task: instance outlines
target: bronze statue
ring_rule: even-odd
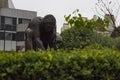
[[[43,50],[45,50],[49,47],[48,46],[51,48],[54,48],[55,50],[57,49],[56,44],[56,20],[54,16],[50,14],[48,15],[47,15],[43,18],[40,17],[36,17],[29,23],[28,27],[25,32],[26,39],[25,42],[25,48],[26,52],[28,50],[33,50],[37,51],[39,48]]]

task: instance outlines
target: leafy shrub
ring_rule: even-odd
[[[99,34],[95,33],[97,34],[94,34],[92,35],[90,40],[91,44],[91,45],[98,44],[99,44],[104,47],[112,48],[118,50],[120,50],[120,37],[116,38],[113,38],[109,37]]]
[[[74,27],[72,30],[72,28],[68,30],[67,30],[62,33],[61,34],[62,38],[63,36],[63,41],[60,45],[60,47],[66,49],[64,48],[69,49],[80,48],[84,49],[82,48],[92,45],[100,44],[101,45],[104,47],[112,48],[119,49],[120,51],[120,45],[119,47],[120,39],[120,38],[114,39],[110,37],[102,35],[103,34],[99,34],[95,32],[91,32],[86,30],[84,31],[80,31],[79,29],[75,30]]]
[[[92,32],[89,30],[84,28],[84,30],[81,30],[78,28],[79,29],[71,28],[67,30],[62,33],[61,32],[62,39],[63,37],[63,41],[60,45],[60,48],[64,48],[65,50],[65,48],[70,49],[79,48],[83,48],[89,45],[90,45],[90,41],[89,37],[92,36]]]
[[[116,48],[116,42],[113,38],[106,36],[105,36],[101,34],[95,33],[91,35],[89,39],[90,39],[91,44],[89,45],[99,44],[103,46],[104,47],[112,48]]]
[[[85,49],[64,50],[66,51],[61,50],[57,51],[51,50],[51,51],[49,50],[45,52],[40,51],[36,52],[32,51],[29,51],[25,53],[17,53],[13,52],[8,54],[9,53],[0,53],[0,80],[119,80],[120,78],[120,73],[119,75],[120,69],[120,56],[119,52],[112,49],[104,48],[106,47],[101,47],[98,45],[99,46],[94,48],[93,46],[84,48]]]
[[[103,20],[100,18],[99,17],[96,21],[92,19],[91,20],[85,19],[84,20],[77,9],[76,11],[72,12],[74,13],[67,16],[65,16],[65,18],[68,23],[71,27],[71,28],[62,32],[61,35],[63,39],[63,43],[60,44],[60,47],[66,49],[64,48],[70,49],[79,48],[83,48],[90,45],[92,43],[96,43],[91,41],[96,41],[94,40],[95,36],[94,38],[95,35],[93,34],[96,34],[96,29],[100,26],[106,26],[108,25],[107,22],[108,24],[107,20]],[[102,28],[105,30],[105,27]]]
[[[118,50],[120,50],[120,37],[114,39],[115,44],[115,48]]]

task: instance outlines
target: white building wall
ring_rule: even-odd
[[[11,41],[5,41],[5,51],[11,51]]]
[[[26,27],[29,25],[27,24],[23,24],[19,25],[18,23],[18,19],[20,18],[27,19],[32,19],[37,16],[37,12],[33,11],[29,11],[16,9],[6,8],[0,8],[0,16],[4,16],[17,18],[17,28],[16,29],[18,30],[14,31],[11,31],[11,33],[18,32],[22,32],[20,31],[24,32]],[[25,43],[24,41],[18,42],[14,41],[10,40],[12,41],[6,41],[5,39],[5,51],[9,51],[14,50],[16,51],[16,47],[19,46],[23,47],[22,46],[24,47],[23,50],[24,52],[25,48]],[[0,50],[4,50],[4,40],[0,40]],[[0,32],[3,32],[3,30],[0,30]]]
[[[28,24],[18,24],[17,27],[17,32],[21,32],[25,31],[28,26]]]
[[[19,18],[32,19],[37,16],[37,12],[33,11],[29,11],[17,9],[3,8],[1,8],[0,11],[0,15],[3,16],[7,16]]]
[[[16,41],[11,41],[11,50],[17,51],[16,50]]]
[[[11,41],[5,40],[5,51],[9,51],[13,50],[16,51],[16,41]],[[4,44],[4,41],[3,42]],[[3,44],[3,46],[4,46],[4,45]]]
[[[20,50],[23,51],[25,51],[25,41],[17,41],[17,42],[16,46],[20,46]]]
[[[0,51],[3,50],[4,50],[4,41],[2,40],[0,40]]]
[[[8,7],[11,8],[15,8],[13,3],[12,0],[8,0]]]

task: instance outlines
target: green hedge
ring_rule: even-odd
[[[79,49],[70,50],[72,51],[66,50],[58,50],[60,51],[49,50],[45,52],[40,51],[36,52],[32,51],[29,51],[25,53],[14,53],[16,52],[7,53],[1,52],[0,55],[0,80],[120,80],[120,52],[106,48],[99,47],[96,49],[93,47],[89,47],[81,50]]]

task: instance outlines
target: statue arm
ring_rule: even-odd
[[[33,48],[32,42],[33,44],[32,37],[32,30],[29,28],[27,28],[25,32],[25,51],[30,50],[34,49]]]

